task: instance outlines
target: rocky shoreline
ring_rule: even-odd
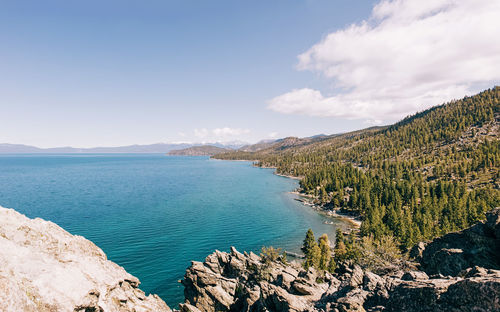
[[[321,205],[313,203],[314,196],[304,194],[298,191],[293,191],[289,193],[299,196],[297,200],[306,206],[310,207],[314,210],[327,216],[342,220],[350,223],[356,228],[361,227],[362,222],[359,216],[343,212],[340,208],[334,209],[328,209]]]
[[[186,302],[180,306],[182,312],[247,311],[323,311],[327,312],[404,311],[500,311],[500,207],[488,214],[487,220],[460,232],[450,233],[427,244],[423,243],[419,244],[411,251],[416,262],[380,268],[373,272],[356,265],[345,264],[340,266],[334,274],[318,272],[311,268],[306,271],[296,265],[283,263],[280,259],[271,262],[253,253],[241,253],[232,247],[230,253],[216,251],[207,257],[203,263],[194,261],[188,270],[182,283],[185,288]]]
[[[280,174],[275,171],[274,174],[278,176],[292,179],[297,180],[301,180],[301,178],[299,177],[289,175],[281,174]]]
[[[282,257],[271,258],[253,253],[241,253],[231,246],[230,252],[215,251],[202,262],[193,261],[181,282],[184,287],[185,301],[179,305],[182,312],[251,311],[381,312],[386,311],[500,311],[500,207],[487,214],[487,219],[465,230],[448,234],[427,243],[420,243],[410,251],[411,262],[405,260],[370,269],[351,262],[340,263],[333,274],[312,269],[304,270],[298,262],[288,262]],[[126,272],[123,268],[107,259],[103,251],[85,238],[72,235],[53,223],[39,219],[30,219],[13,210],[0,207],[0,311],[173,311],[156,295],[147,295],[139,289],[139,280]]]

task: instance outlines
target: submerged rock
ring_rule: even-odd
[[[138,288],[140,281],[125,271],[122,267],[108,260],[104,252],[90,241],[80,236],[72,235],[54,223],[40,219],[31,219],[13,210],[0,207],[0,310],[7,311],[172,311],[157,295],[147,295]]]

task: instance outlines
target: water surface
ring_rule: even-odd
[[[82,235],[91,240],[104,250],[110,260],[114,261],[141,280],[141,288],[148,293],[157,293],[172,307],[183,300],[183,288],[177,281],[181,279],[191,260],[202,260],[215,249],[227,251],[232,244],[239,250],[258,252],[263,245],[271,245],[297,252],[307,229],[312,228],[317,234],[327,233],[333,238],[335,226],[323,224],[325,217],[296,201],[290,191],[298,186],[298,181],[271,174],[272,170],[252,167],[250,163],[212,160],[207,157],[169,157],[161,155],[111,154],[28,155],[0,155],[0,206],[13,208],[30,217],[39,217],[55,222],[73,234]]]

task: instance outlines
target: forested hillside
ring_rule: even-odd
[[[276,167],[278,173],[302,177],[300,184],[303,192],[314,196],[327,209],[341,208],[360,214],[363,218],[361,235],[372,235],[377,238],[387,235],[395,236],[404,247],[410,247],[419,241],[429,239],[448,232],[465,228],[484,218],[486,211],[500,205],[500,182],[499,178],[500,86],[476,95],[435,107],[408,117],[390,127],[372,128],[345,134],[315,139],[287,138],[269,148],[254,152],[238,151],[216,155],[220,159],[241,159],[254,160],[259,167]]]

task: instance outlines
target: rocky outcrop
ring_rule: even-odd
[[[306,271],[297,266],[283,264],[279,262],[265,263],[255,254],[241,254],[232,247],[230,253],[217,251],[206,258],[205,262],[193,262],[182,282],[185,287],[186,302],[180,306],[182,312],[247,311],[333,311],[338,312],[359,311],[500,311],[500,271],[474,267],[462,272],[461,276],[429,278],[426,273],[421,271],[395,272],[389,275],[379,275],[363,270],[358,266],[340,268],[340,272],[334,276],[327,273],[321,276],[313,269]]]
[[[181,310],[186,312],[243,311],[333,311],[337,312],[358,311],[420,311],[500,311],[500,270],[496,270],[498,262],[498,236],[500,224],[500,208],[488,213],[487,221],[462,232],[449,234],[427,245],[421,243],[413,250],[425,271],[415,269],[397,270],[379,270],[386,273],[380,275],[367,271],[356,265],[352,266],[341,265],[335,275],[318,273],[313,269],[306,271],[297,265],[266,261],[253,253],[243,254],[232,248],[230,253],[217,251],[206,258],[204,262],[193,262],[182,282],[185,288],[186,303],[181,304]]]
[[[188,270],[182,283],[185,287],[185,294],[186,300],[185,304],[181,304],[181,311],[262,311],[266,308],[270,311],[304,311],[316,301],[320,299],[322,294],[327,290],[330,281],[318,282],[316,272],[312,269],[306,272],[292,265],[286,265],[278,261],[272,262],[266,262],[254,253],[242,254],[232,247],[230,253],[217,251],[206,258],[204,263],[194,261]]]
[[[463,231],[448,234],[434,240],[428,244],[421,243],[412,250],[412,254],[421,265],[422,269],[429,274],[438,274],[455,276],[465,269],[476,266],[492,269],[500,270],[500,208],[497,208],[487,214],[487,218],[485,222],[481,222]]]
[[[139,280],[126,272],[123,268],[108,260],[102,250],[85,238],[72,235],[53,223],[39,219],[30,219],[13,210],[0,207],[0,311],[7,311],[156,311],[171,311],[164,301],[155,295],[147,295],[138,288]]]

